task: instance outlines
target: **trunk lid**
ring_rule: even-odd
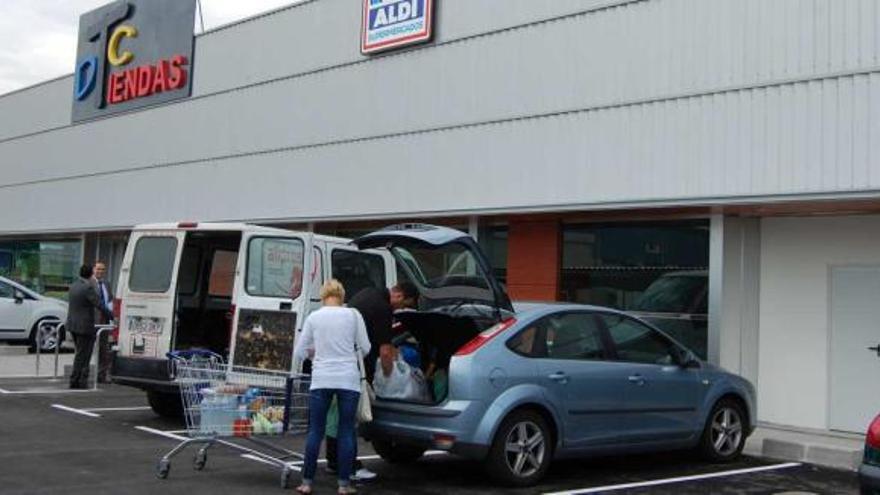
[[[371,249],[386,248],[395,258],[399,267],[418,288],[422,301],[421,310],[437,310],[458,308],[469,305],[491,309],[498,322],[504,317],[504,313],[513,314],[513,306],[501,283],[493,276],[489,261],[474,239],[466,233],[447,227],[422,224],[399,224],[365,235],[352,242],[360,249]]]

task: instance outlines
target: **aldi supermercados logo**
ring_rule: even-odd
[[[373,53],[402,46],[429,41],[433,33],[433,0],[364,0],[363,10],[361,51],[365,54]]]
[[[76,122],[133,109],[188,97],[191,93],[193,40],[196,0],[120,0],[81,15],[77,56],[74,78],[72,120]]]

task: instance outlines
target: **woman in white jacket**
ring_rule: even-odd
[[[324,284],[320,292],[323,307],[307,317],[295,346],[294,357],[298,362],[311,357],[312,367],[309,407],[309,425],[303,470],[303,480],[297,491],[303,494],[311,494],[320,446],[323,440],[328,409],[335,396],[337,400],[339,411],[338,442],[338,476],[339,494],[348,494],[357,492],[349,483],[356,449],[354,432],[357,407],[361,389],[358,351],[363,357],[371,350],[363,318],[358,311],[343,306],[345,291],[339,280],[331,279]]]

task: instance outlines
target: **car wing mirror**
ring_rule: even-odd
[[[680,354],[680,366],[685,369],[697,369],[701,367],[701,363],[699,359],[690,351],[682,351]]]
[[[14,294],[14,298],[15,304],[22,304],[25,298],[25,297],[24,293],[19,290],[15,290]]]

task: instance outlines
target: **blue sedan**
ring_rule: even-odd
[[[495,280],[485,255],[467,234],[449,228],[424,225],[395,225],[353,241],[362,249],[388,249],[397,261],[400,274],[414,284],[421,295],[418,309],[396,315],[413,341],[418,341],[423,367],[434,382],[431,400],[376,399],[373,409],[374,420],[362,429],[382,458],[395,463],[415,460],[431,447],[485,462],[489,474],[508,485],[529,486],[542,479],[554,458],[694,448],[714,462],[736,460],[755,424],[755,389],[747,380],[701,360],[679,343],[645,321],[608,308],[566,304],[529,305],[515,310],[501,284]]]

